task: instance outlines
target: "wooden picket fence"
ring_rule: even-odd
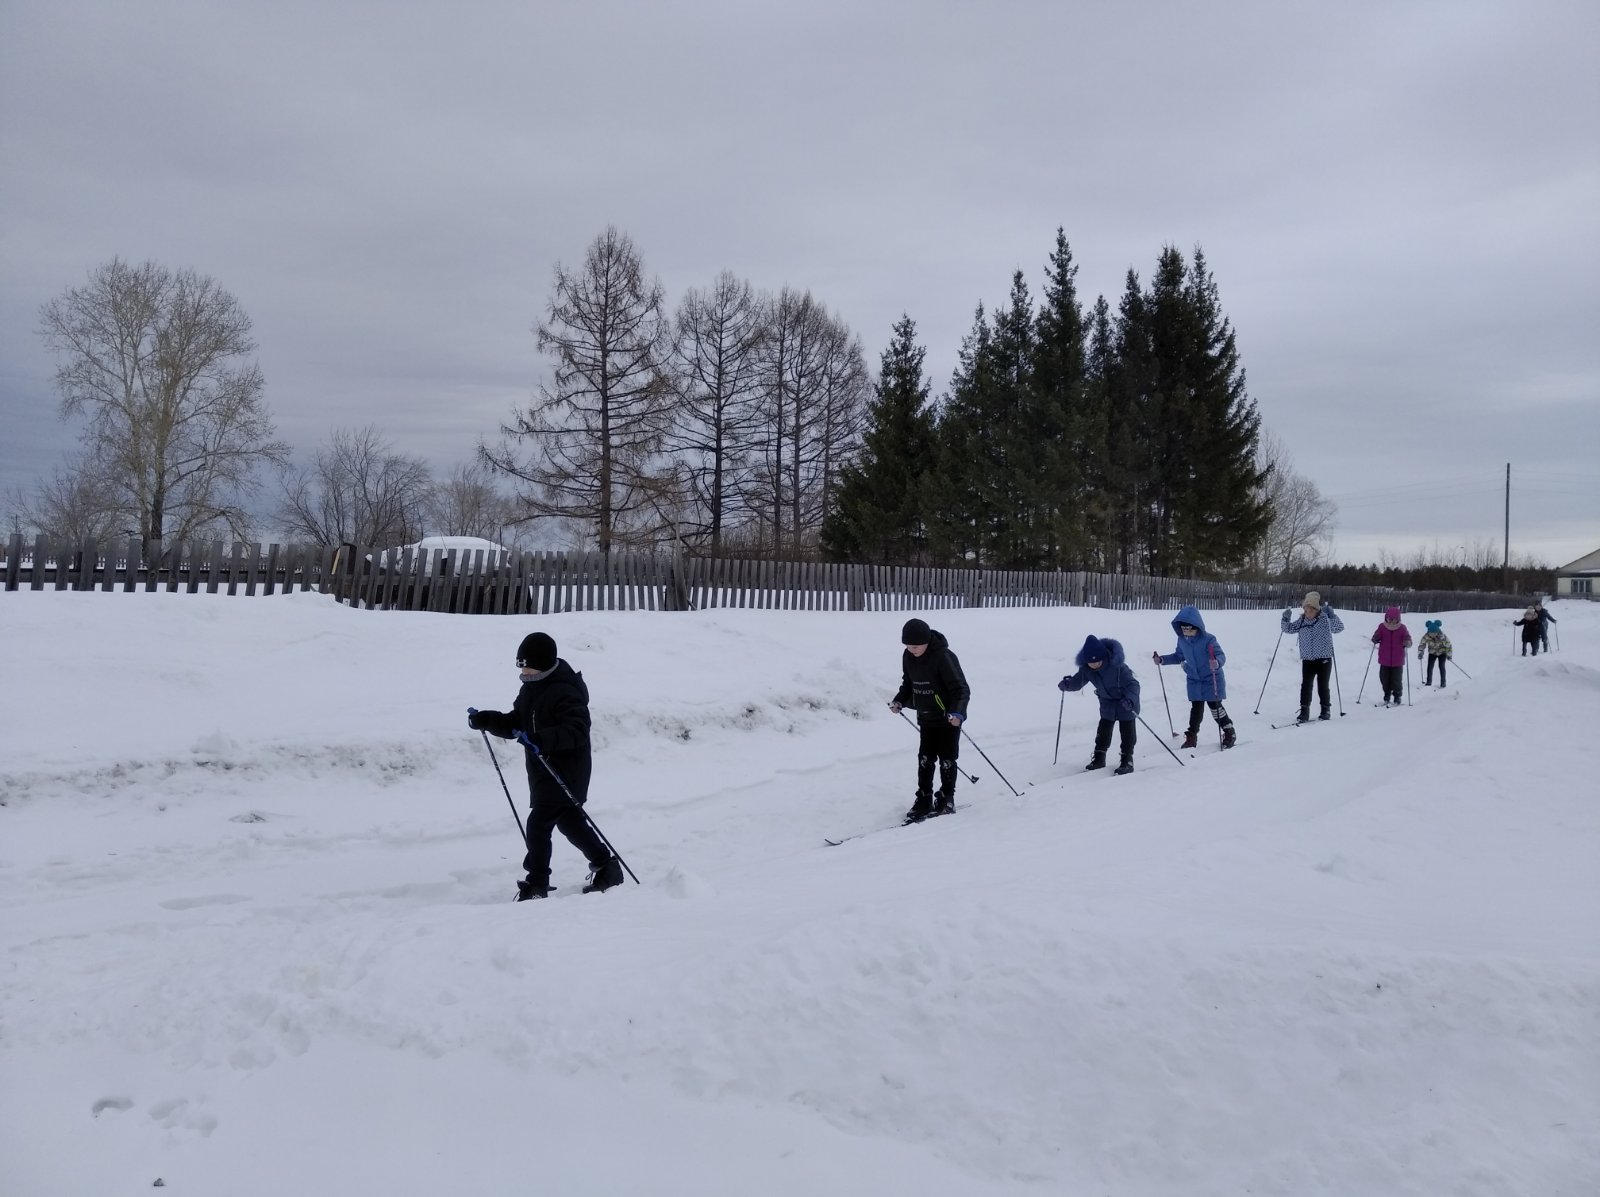
[[[1307,589],[1317,589],[1340,608],[1374,611],[1396,604],[1408,613],[1522,607],[1530,600],[1526,595],[1245,581],[1206,581],[1063,571],[1041,572],[906,567],[683,557],[665,553],[450,551],[338,546],[198,541],[146,547],[136,538],[116,545],[34,543],[12,536],[0,561],[3,590],[127,593],[174,592],[254,596],[313,591],[365,609],[482,614],[543,614],[587,610],[684,610],[714,608],[863,611],[915,611],[962,607],[1083,606],[1117,609],[1174,609],[1190,602],[1206,610],[1296,607]]]

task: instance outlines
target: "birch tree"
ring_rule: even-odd
[[[248,521],[243,501],[256,489],[256,468],[285,461],[288,447],[277,441],[264,400],[264,378],[250,355],[255,350],[250,321],[236,299],[212,279],[189,270],[171,271],[150,261],[134,267],[117,258],[93,271],[84,286],[70,289],[42,308],[39,333],[59,361],[56,379],[63,417],[84,416],[83,449],[100,470],[118,505],[135,513],[139,534],[148,545],[168,537],[186,538],[203,529],[225,526],[241,536]]]

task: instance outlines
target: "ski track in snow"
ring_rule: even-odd
[[[438,1075],[510,1107],[506,1131],[592,1107],[642,1111],[606,1120],[610,1185],[667,1193],[658,1165],[680,1151],[682,1192],[891,1192],[914,1180],[925,1192],[1580,1194],[1600,1184],[1600,1063],[1594,727],[1600,703],[1600,609],[1561,607],[1567,652],[1535,661],[1494,655],[1499,612],[1445,617],[1476,677],[1417,695],[1405,713],[1358,708],[1307,736],[1268,732],[1268,713],[1292,705],[1299,672],[1286,640],[1259,717],[1249,711],[1273,650],[1274,614],[1219,612],[1240,746],[1174,760],[1143,726],[1134,775],[1081,772],[1096,714],[1092,699],[1067,696],[1059,764],[1051,767],[1060,666],[1088,628],[1131,643],[1150,729],[1166,725],[1147,651],[1172,639],[1160,613],[1006,610],[937,613],[975,687],[970,732],[1022,793],[1017,798],[966,743],[960,817],[823,844],[894,822],[909,802],[916,737],[883,707],[897,680],[899,615],[751,612],[570,615],[543,621],[594,691],[596,768],[590,811],[645,884],[583,897],[581,862],[557,835],[552,900],[511,903],[522,848],[481,738],[460,726],[466,705],[509,705],[516,683],[504,657],[532,620],[353,613],[316,600],[0,596],[0,651],[24,684],[0,698],[10,764],[0,777],[1,1071],[21,1079],[0,1104],[0,1151],[63,1193],[101,1191],[106,1177],[233,1178],[249,1194],[304,1180],[295,1161],[263,1162],[257,1146],[294,1120],[347,1110],[352,1087],[381,1084],[385,1134],[404,1140],[385,1192],[424,1192],[444,1174],[490,1187],[522,1174],[519,1152],[427,1114],[408,1077]],[[360,1117],[311,1154],[333,1193],[363,1178]],[[579,1129],[540,1148],[540,1181],[593,1179],[594,1147]],[[276,679],[235,689],[206,667],[242,644],[271,649]],[[56,704],[105,688],[94,704],[132,727],[61,721]],[[519,813],[527,800],[521,753],[493,741]],[[74,677],[83,643],[122,645],[123,658]],[[707,1128],[744,1118],[741,1146]],[[1358,612],[1339,646],[1364,647]]]

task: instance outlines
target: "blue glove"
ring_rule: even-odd
[[[1131,703],[1125,701],[1118,705],[1119,714],[1121,719],[1126,720],[1131,720],[1135,718],[1136,714]]]
[[[516,732],[515,738],[536,756],[541,756],[542,754],[537,744],[533,742],[525,732],[520,730]]]
[[[1069,688],[1068,684],[1070,679],[1068,676],[1064,676],[1058,684],[1058,689],[1063,692],[1067,692]]]

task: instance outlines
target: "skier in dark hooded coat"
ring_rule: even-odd
[[[1057,688],[1064,692],[1075,692],[1091,684],[1099,701],[1100,713],[1091,761],[1084,769],[1091,770],[1104,768],[1114,723],[1120,728],[1121,761],[1114,774],[1123,775],[1133,772],[1133,753],[1137,738],[1136,720],[1140,712],[1140,684],[1126,661],[1122,645],[1113,639],[1089,635],[1075,657],[1077,672],[1061,679]]]

